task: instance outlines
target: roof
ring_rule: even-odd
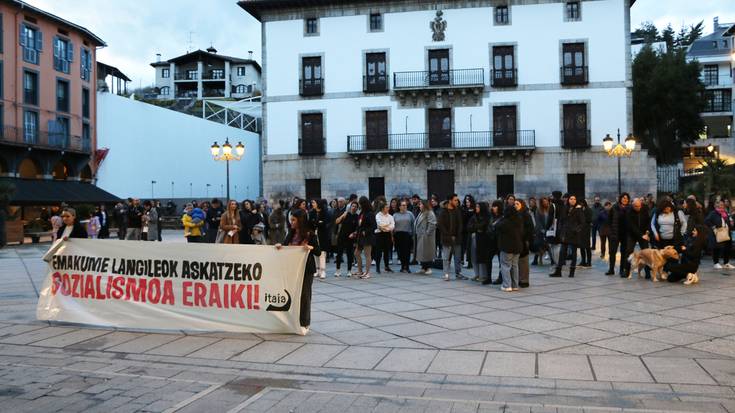
[[[10,183],[16,187],[10,201],[11,205],[57,205],[63,202],[72,204],[85,203],[90,203],[94,204],[118,202],[120,198],[90,183],[75,181],[70,181],[35,179],[3,178],[0,181]]]
[[[686,54],[690,57],[700,57],[713,56],[728,55],[731,53],[730,44],[724,46],[722,42],[722,38],[731,36],[735,29],[735,24],[729,23],[725,24],[719,24],[711,34],[704,36],[691,44]]]
[[[113,77],[117,77],[129,82],[132,80],[127,77],[124,73],[117,68],[99,61],[96,61],[97,65],[98,75],[103,72],[105,78],[108,75],[112,75]]]
[[[376,3],[376,0],[239,0],[237,4],[259,21],[262,21],[262,14],[265,12],[285,9],[302,7],[303,8],[342,5],[349,4],[372,3]],[[636,0],[630,0],[630,7],[634,4]]]
[[[261,71],[261,67],[257,61],[250,59],[246,59],[212,53],[200,49],[165,61],[155,62],[149,64],[154,67],[163,66],[167,66],[171,63],[182,63],[210,59],[216,59],[224,61],[229,61],[233,63],[250,64],[254,66],[259,73]]]
[[[86,28],[76,24],[24,2],[19,0],[1,0],[4,2],[23,10],[28,10],[34,13],[41,15],[54,21],[59,24],[80,32],[89,37],[94,42],[96,46],[100,46],[104,47],[108,45],[103,40]]]

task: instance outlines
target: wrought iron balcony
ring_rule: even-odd
[[[324,93],[324,83],[322,77],[317,79],[300,79],[299,84],[300,95],[305,97],[312,96],[322,96]]]
[[[204,73],[202,79],[205,80],[225,80],[225,78],[224,69],[220,69],[220,71],[215,70],[211,70],[208,72]]]
[[[565,149],[583,149],[591,147],[591,134],[590,130],[580,129],[569,129],[560,131],[560,146]]]
[[[321,139],[307,139],[299,138],[298,145],[299,143],[299,155],[304,156],[317,156],[326,154],[325,148],[325,144],[323,136]]]
[[[91,152],[91,143],[89,139],[85,139],[80,136],[72,135],[61,133],[51,133],[34,129],[24,129],[11,126],[0,127],[0,143],[32,147],[43,149],[49,149],[70,151],[87,153]]]
[[[707,100],[705,104],[705,109],[704,107],[703,113],[732,112],[732,100],[727,96],[722,100]]]
[[[393,77],[394,89],[398,90],[405,89],[444,88],[463,87],[484,87],[484,71],[481,67],[473,69],[461,69],[441,71],[423,71],[395,72]]]
[[[714,86],[722,86],[731,87],[733,84],[733,77],[728,75],[710,74],[706,74],[702,76],[701,75],[700,79],[704,85],[709,87]]]
[[[174,74],[174,80],[197,80],[199,75],[198,72],[194,72],[190,73],[186,72],[178,72]]]
[[[436,132],[388,134],[356,135],[348,135],[347,152],[352,154],[369,153],[392,153],[442,151],[448,150],[455,151],[478,151],[512,149],[535,149],[535,130],[520,130],[518,131],[508,131]]]
[[[583,85],[588,83],[588,66],[564,66],[560,68],[561,80],[561,85]]]
[[[366,93],[382,93],[388,91],[388,76],[384,74],[385,75],[369,75],[363,76],[363,91]]]
[[[502,69],[498,70],[491,70],[491,81],[493,87],[513,87],[517,85],[517,69]]]

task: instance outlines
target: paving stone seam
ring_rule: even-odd
[[[21,258],[20,259],[20,260],[24,267],[26,272],[26,275],[31,285],[32,286],[37,298],[39,297],[39,292],[30,274],[30,272],[25,262],[25,259]],[[34,258],[35,261],[38,258]]]
[[[221,383],[219,384],[214,384],[210,386],[206,389],[197,393],[169,408],[163,411],[163,413],[172,413],[177,411],[204,397],[225,385],[227,383]]]
[[[693,361],[713,380],[713,382],[719,384],[717,385],[721,385],[719,380],[718,380],[705,368],[704,367],[697,358],[692,358]]]
[[[260,391],[234,407],[228,410],[226,413],[239,413],[248,406],[261,398],[268,393],[273,389],[270,387],[265,387]],[[293,390],[292,388],[288,390]]]
[[[586,355],[585,355],[592,375],[593,381],[597,382],[597,376],[592,364],[591,359],[589,354],[588,354]]]

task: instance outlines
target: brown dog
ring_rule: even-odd
[[[634,252],[629,256],[628,260],[631,264],[631,273],[627,278],[631,278],[633,269],[637,269],[638,275],[641,278],[641,270],[646,266],[651,268],[653,282],[657,282],[658,280],[657,276],[660,275],[662,280],[666,280],[668,275],[663,272],[663,267],[667,260],[668,259],[679,260],[679,255],[675,248],[671,246],[668,246],[663,249],[655,249],[649,248]]]

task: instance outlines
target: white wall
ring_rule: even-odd
[[[299,110],[324,110],[328,152],[346,152],[347,136],[363,134],[363,108],[389,108],[390,133],[404,133],[408,119],[408,132],[426,132],[426,109],[401,106],[391,95],[362,96],[363,52],[372,49],[387,49],[389,83],[392,87],[393,72],[426,70],[426,47],[450,47],[451,69],[484,68],[488,97],[478,107],[456,106],[454,110],[454,131],[469,131],[469,118],[472,113],[472,131],[492,130],[492,103],[518,102],[518,129],[535,129],[536,145],[541,147],[560,146],[560,101],[584,100],[590,103],[589,126],[593,145],[600,145],[604,136],[620,128],[622,133],[627,133],[626,63],[628,59],[625,18],[628,11],[623,0],[582,1],[581,21],[569,22],[564,19],[564,3],[511,5],[511,24],[506,26],[493,25],[493,7],[442,10],[448,25],[445,42],[432,42],[429,23],[436,15],[436,11],[421,11],[384,14],[384,32],[368,32],[367,15],[320,18],[318,36],[303,36],[304,24],[302,20],[278,21],[265,23],[267,86],[266,90],[268,155],[294,154],[298,152]],[[560,42],[580,40],[586,41],[590,85],[580,88],[562,88],[560,84]],[[491,46],[495,43],[515,43],[519,88],[504,90],[490,90]],[[299,99],[300,58],[302,54],[321,54],[325,89],[326,99]]]
[[[151,197],[151,181],[155,180],[154,193],[155,198],[168,198],[172,197],[171,182],[174,182],[174,198],[192,198],[202,199],[206,197],[206,184],[210,183],[209,198],[222,196],[220,187],[226,183],[225,163],[213,161],[209,149],[215,139],[221,145],[227,136],[234,147],[240,140],[246,147],[245,157],[240,162],[230,162],[231,197],[239,200],[258,197],[260,176],[259,147],[259,136],[256,134],[107,93],[97,93],[97,147],[110,149],[97,174],[97,185],[102,188],[121,197],[137,197],[145,199]],[[190,182],[193,190],[190,194]]]

